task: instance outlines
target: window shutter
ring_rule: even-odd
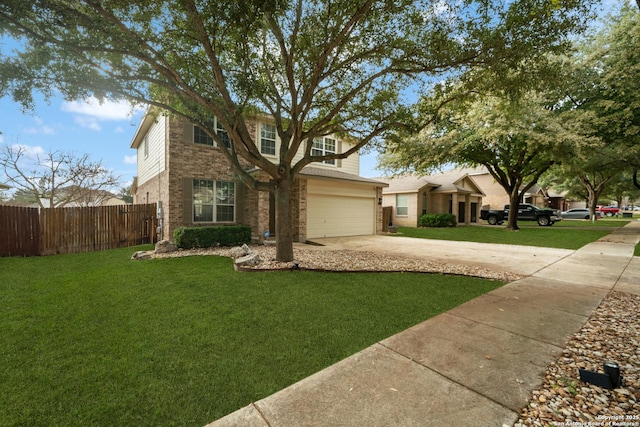
[[[336,153],[342,153],[342,141],[340,140],[337,141]],[[338,159],[336,162],[337,167],[342,167],[342,160],[344,159]]]
[[[188,144],[189,143],[193,143],[194,125],[190,122],[186,121],[184,122],[183,131],[183,142]]]
[[[245,193],[246,185],[241,181],[235,181],[235,207],[234,205],[235,213],[235,224],[244,224],[244,207]]]
[[[182,219],[181,223],[185,225],[189,225],[193,224],[193,178],[184,178],[183,181],[182,213]]]

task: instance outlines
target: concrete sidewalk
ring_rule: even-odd
[[[540,385],[547,366],[558,358],[570,337],[578,331],[611,289],[640,294],[640,257],[633,259],[633,248],[640,240],[640,222],[634,222],[610,235],[579,250],[556,254],[546,259],[545,265],[531,272],[528,276],[475,299],[380,342],[285,389],[212,423],[208,427],[239,426],[273,427],[286,426],[512,426],[531,391]]]

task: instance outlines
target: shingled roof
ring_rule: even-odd
[[[431,187],[432,193],[448,193],[475,194],[476,192],[457,184],[467,177],[473,182],[473,178],[466,173],[456,169],[428,176],[409,175],[387,178],[379,178],[390,185],[383,189],[383,194],[402,193],[415,193],[426,187]],[[474,184],[478,189],[480,194],[484,195],[475,182]]]

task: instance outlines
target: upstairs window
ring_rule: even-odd
[[[200,127],[194,124],[193,138],[193,142],[196,144],[208,145],[209,146],[214,146],[214,142],[212,138]],[[208,123],[212,129],[214,124],[213,119]]]
[[[215,147],[217,145],[213,139],[200,127],[194,124],[193,141],[195,144],[199,144],[211,146]],[[225,145],[227,148],[231,148],[231,144],[230,139],[228,134],[216,118],[215,120],[210,120],[208,124],[211,128],[215,129],[216,133]]]
[[[148,158],[149,154],[149,138],[147,133],[144,138],[143,145],[144,159]]]
[[[311,155],[316,156],[322,156],[332,154],[336,154],[336,140],[332,138],[324,137],[319,138],[314,138],[312,147],[311,151]],[[330,159],[322,161],[322,163],[331,165],[335,165],[336,163],[335,159]]]
[[[260,150],[262,154],[271,155],[276,155],[276,131],[275,126],[269,124],[261,123],[260,144]]]
[[[216,132],[218,136],[225,146],[227,148],[231,148],[231,143],[229,135],[219,122],[216,119]]]

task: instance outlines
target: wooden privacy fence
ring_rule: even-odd
[[[25,256],[38,255],[40,252],[39,247],[40,235],[39,218],[38,209],[30,208],[6,206],[0,205],[0,256]]]
[[[156,228],[157,224],[155,203],[143,205],[128,205],[43,209],[0,206],[0,256],[27,256],[61,254],[102,250],[156,242]]]

